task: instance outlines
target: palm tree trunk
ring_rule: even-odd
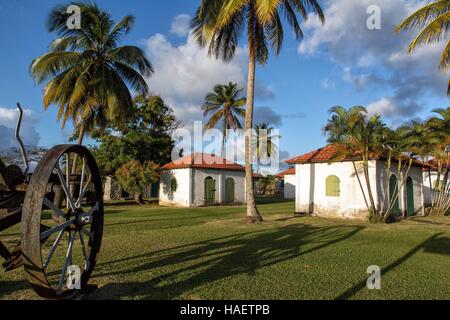
[[[364,169],[364,174],[368,190],[368,194],[372,212],[370,213],[373,215],[377,215],[375,203],[371,187],[369,172],[369,166],[368,159],[366,159],[364,165],[363,163]]]
[[[252,137],[253,119],[254,97],[255,73],[255,64],[256,62],[254,38],[253,32],[254,28],[254,19],[252,10],[249,10],[248,33],[249,66],[248,71],[247,94],[247,100],[245,120],[245,163],[246,185],[246,194],[247,208],[246,219],[248,223],[256,223],[264,221],[256,206],[254,194],[254,188],[253,173],[251,147]]]
[[[85,132],[85,126],[83,121],[81,124],[81,125],[79,134],[77,144],[81,146],[83,143]],[[74,155],[74,157],[72,167],[72,174],[76,174],[77,166],[77,155]]]
[[[144,204],[144,202],[143,198],[142,193],[135,193],[134,195],[134,199],[136,203],[136,204],[140,205]]]
[[[221,155],[222,153],[222,158],[226,159],[226,147],[225,149],[226,143],[226,133],[224,129],[222,144],[222,150]]]
[[[79,135],[77,144],[80,145],[84,144],[83,143],[85,132],[85,128],[84,121],[81,125]]]

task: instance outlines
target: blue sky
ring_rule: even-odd
[[[328,109],[335,105],[367,105],[372,112],[381,112],[390,126],[412,118],[427,118],[431,109],[448,106],[449,101],[445,95],[447,75],[438,72],[437,65],[442,44],[422,49],[412,56],[407,56],[406,47],[411,34],[393,34],[393,26],[424,1],[412,0],[323,0],[322,4],[326,11],[328,20],[323,28],[312,15],[304,26],[305,38],[301,44],[293,39],[287,30],[282,54],[270,57],[268,65],[257,68],[257,119],[270,120],[281,131],[281,148],[284,156],[294,156],[325,145],[322,128],[329,116]],[[238,81],[243,86],[246,75],[245,42],[240,49],[235,60],[229,65],[208,61],[205,52],[195,46],[186,29],[186,22],[200,1],[171,0],[163,1],[127,0],[96,1],[103,8],[110,12],[116,20],[127,14],[136,16],[136,25],[123,43],[138,45],[146,51],[156,68],[156,75],[148,81],[152,91],[163,96],[187,127],[194,120],[201,120],[200,104],[205,94],[218,82]],[[47,13],[56,5],[65,2],[49,0],[0,0],[0,38],[2,43],[0,54],[0,141],[5,147],[9,143],[6,138],[14,126],[13,107],[18,100],[29,110],[24,134],[27,142],[47,147],[66,142],[71,130],[69,125],[64,131],[57,122],[55,108],[44,112],[42,102],[42,86],[36,86],[29,75],[28,68],[31,60],[44,53],[54,36],[46,32],[44,24]],[[367,8],[371,4],[378,4],[381,10],[382,30],[370,30],[366,28]]]

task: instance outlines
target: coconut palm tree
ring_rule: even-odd
[[[432,43],[447,41],[447,44],[441,57],[439,66],[441,70],[446,71],[450,68],[450,40],[448,40],[448,33],[450,26],[450,1],[446,0],[437,0],[426,5],[412,14],[396,27],[397,32],[404,30],[419,29],[419,33],[410,44],[408,49],[410,53],[414,51],[416,47]],[[449,80],[447,94],[450,95],[450,78]]]
[[[246,133],[245,142],[246,191],[247,207],[247,219],[249,223],[261,222],[262,218],[255,204],[253,182],[253,174],[251,156],[251,130],[253,126],[253,119],[255,72],[256,63],[264,64],[268,62],[269,52],[269,43],[277,55],[281,50],[284,37],[284,30],[282,19],[283,17],[292,29],[297,40],[303,36],[298,19],[299,15],[306,19],[309,11],[317,12],[321,21],[325,20],[323,12],[317,0],[280,0],[276,1],[258,0],[202,0],[192,22],[193,34],[200,46],[209,48],[209,54],[228,62],[234,57],[238,44],[239,39],[244,35],[247,42],[249,59],[248,64],[247,99],[245,126]]]
[[[131,30],[135,20],[133,16],[126,16],[117,23],[113,21],[110,14],[99,8],[95,3],[73,2],[69,4],[56,7],[51,11],[47,19],[47,28],[49,32],[55,32],[57,37],[51,44],[47,53],[35,59],[30,66],[30,71],[35,80],[39,84],[47,81],[44,91],[44,109],[53,104],[58,105],[58,121],[62,119],[63,128],[68,119],[73,119],[79,133],[78,143],[82,144],[86,130],[96,125],[105,126],[107,122],[112,121],[119,123],[128,118],[133,109],[133,100],[130,90],[143,94],[147,94],[149,90],[144,77],[149,77],[153,72],[153,67],[142,50],[134,46],[117,46],[123,37]],[[67,23],[70,14],[66,13],[68,5],[75,5],[79,7],[81,12],[81,29],[70,29]]]
[[[246,99],[242,95],[242,89],[238,88],[237,84],[231,82],[227,85],[216,85],[212,92],[208,93],[205,98],[205,102],[202,108],[205,117],[211,116],[205,126],[205,129],[213,129],[222,121],[223,140],[222,143],[222,154],[225,155],[225,145],[230,130],[242,129],[242,125],[241,121],[245,116],[245,109]]]
[[[279,139],[281,136],[273,134],[274,129],[269,122],[263,122],[255,125],[255,138],[253,141],[253,147],[256,158],[257,171],[256,171],[259,175],[260,171],[260,164],[262,159],[269,159],[278,152],[278,148],[274,142],[275,139]]]

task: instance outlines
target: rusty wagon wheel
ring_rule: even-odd
[[[23,206],[22,221],[22,249],[25,270],[28,274],[30,283],[38,295],[45,298],[58,299],[70,299],[80,290],[85,289],[95,267],[101,244],[103,228],[103,195],[101,181],[97,165],[91,153],[85,147],[74,145],[61,145],[55,147],[44,156],[35,170],[28,186]]]

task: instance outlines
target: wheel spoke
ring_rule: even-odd
[[[82,167],[80,183],[80,190],[78,199],[76,205],[79,208],[81,208],[82,202],[82,200],[84,196],[85,191],[83,187],[84,183],[85,171],[85,159],[83,156],[82,163]]]
[[[70,170],[69,172],[70,168],[69,169],[70,165],[70,154],[67,153],[65,156],[66,156],[66,167],[65,165],[66,171],[66,179],[67,187],[69,190],[70,184]]]
[[[89,211],[85,213],[85,215],[90,216],[92,219],[93,214],[99,210],[99,202],[96,202],[96,203]]]
[[[68,204],[73,211],[76,211],[76,208],[72,198],[69,191],[63,174],[58,164],[55,167],[55,169],[60,180],[61,184],[62,187],[66,195]]]
[[[85,261],[85,270],[88,270],[90,265],[87,253],[83,236],[83,232],[79,232],[80,240],[81,245],[83,254]]]
[[[72,251],[71,251],[68,258],[68,266],[71,266],[72,264],[73,258],[72,260],[73,256]],[[72,231],[69,231],[68,234],[68,246],[70,246],[72,236]],[[73,236],[75,237],[75,231],[73,234],[74,234]]]
[[[83,199],[85,194],[87,191],[89,187],[89,185],[91,181],[91,177],[89,177],[85,186],[82,190],[78,199],[76,205],[78,208],[81,208]],[[81,189],[81,186],[80,187]]]
[[[66,185],[67,189],[69,192],[70,198],[72,198],[71,195],[71,190],[72,192],[70,185],[70,175],[69,171],[70,163],[70,156],[69,154],[65,154],[66,162],[65,166],[66,172],[65,171],[66,176],[65,181],[66,179]],[[70,205],[68,201],[67,200],[66,205],[66,206],[68,210]]]
[[[44,197],[44,204],[58,215],[58,216],[63,217],[65,216],[65,213],[60,209],[52,202],[48,199],[49,198]]]
[[[69,265],[69,260],[72,253],[73,245],[74,244],[75,232],[74,232],[72,236],[70,238],[68,248],[65,259],[62,271],[60,277],[57,289],[57,291],[61,291],[63,284],[66,272]]]
[[[57,238],[51,248],[48,254],[44,264],[44,268],[45,270],[48,266],[52,257],[64,235],[64,230],[61,230]]]
[[[92,238],[92,232],[90,232],[83,228],[82,230],[82,234],[83,233],[89,237],[89,239]]]
[[[51,235],[55,233],[63,230],[69,226],[73,224],[74,224],[74,220],[72,219],[51,229],[41,233],[41,240],[49,238]]]

